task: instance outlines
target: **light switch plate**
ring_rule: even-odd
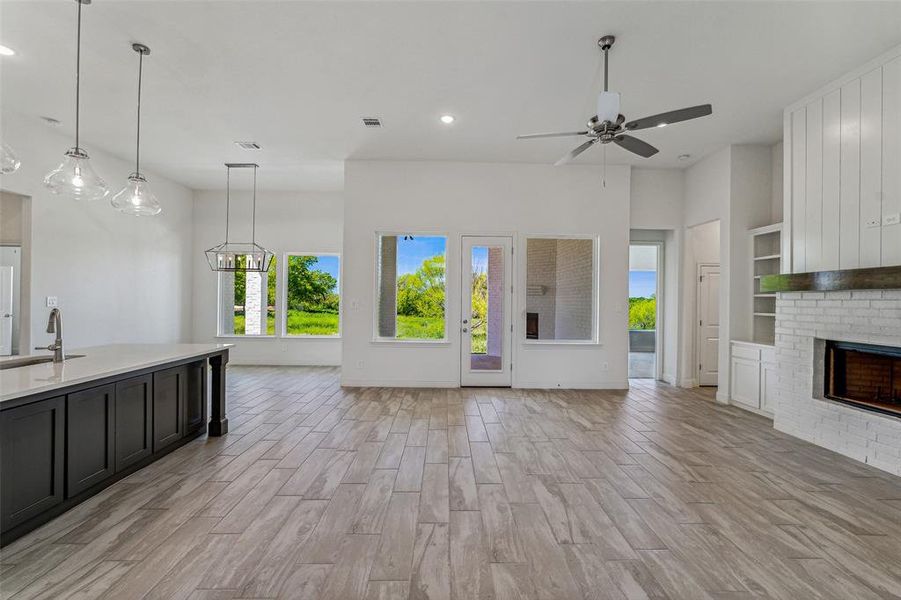
[[[49,308],[53,308],[58,307],[58,297],[54,296],[47,296],[46,299],[46,306]]]
[[[866,229],[867,228],[875,228],[880,227],[881,224],[880,219],[876,218],[878,219],[870,219],[865,222]]]
[[[891,225],[895,225],[901,223],[901,213],[894,213],[890,214],[883,215],[882,223],[884,226]]]

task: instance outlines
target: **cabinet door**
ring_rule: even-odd
[[[10,409],[0,412],[0,490],[0,529],[5,531],[41,513],[63,501],[64,444],[65,402],[63,397],[57,397]]]
[[[151,437],[152,425],[152,376],[148,374],[115,383],[115,431],[116,435],[115,456],[116,470],[119,471],[151,455],[152,449]]]
[[[778,371],[776,363],[768,363],[764,362],[761,367],[760,380],[761,409],[771,414],[775,413],[776,395],[776,384]]]
[[[184,430],[184,400],[186,389],[187,367],[181,366],[153,373],[153,451],[156,452],[180,439]]]
[[[111,384],[74,393],[67,395],[66,446],[66,497],[72,497],[115,473],[115,385]]]
[[[187,365],[187,390],[184,405],[184,411],[185,435],[193,433],[205,427],[207,420],[206,373],[206,365],[205,360]]]
[[[731,399],[740,404],[754,408],[759,408],[759,372],[760,362],[746,359],[733,357],[731,365]]]

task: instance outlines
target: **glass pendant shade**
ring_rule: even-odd
[[[136,216],[154,216],[160,214],[162,209],[155,196],[150,189],[146,179],[138,173],[134,173],[129,176],[127,185],[111,199],[112,206],[121,212]]]
[[[260,272],[268,272],[274,254],[256,243],[246,243],[226,242],[205,251],[210,268],[214,271],[220,271],[233,272],[237,271]]]
[[[109,192],[107,185],[103,179],[94,171],[86,152],[76,146],[65,152],[65,158],[59,166],[45,177],[44,184],[51,192],[61,195],[67,195],[79,200],[98,200],[107,196]]]
[[[21,164],[21,162],[18,157],[9,145],[4,142],[0,142],[0,173],[5,174],[9,174],[15,172]]]

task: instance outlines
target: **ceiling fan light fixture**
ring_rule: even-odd
[[[620,94],[616,92],[603,91],[598,94],[597,109],[597,118],[599,122],[604,122],[615,123],[620,113]]]

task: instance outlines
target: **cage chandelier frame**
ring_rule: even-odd
[[[257,172],[259,165],[255,163],[225,163],[227,170],[226,199],[226,233],[224,242],[205,251],[206,258],[212,271],[217,272],[268,272],[274,256],[274,254],[255,242],[255,222],[256,206]],[[230,203],[230,178],[232,169],[253,169],[252,234],[250,242],[231,242],[229,238]]]

